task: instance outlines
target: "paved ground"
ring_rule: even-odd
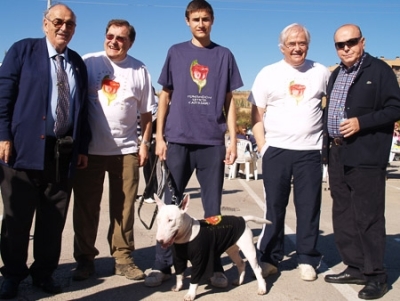
[[[205,282],[199,286],[197,300],[217,300],[225,301],[248,300],[292,301],[319,300],[339,301],[344,300],[358,300],[357,293],[363,287],[355,285],[334,285],[326,283],[323,278],[326,273],[341,272],[344,267],[334,245],[331,220],[331,201],[328,185],[323,183],[323,196],[319,245],[319,249],[324,256],[317,280],[313,282],[305,282],[299,279],[295,258],[295,215],[292,199],[287,210],[285,231],[286,235],[285,246],[285,257],[279,268],[279,273],[267,278],[268,288],[267,295],[257,296],[257,284],[248,265],[244,284],[239,287],[230,286],[225,289],[215,289]],[[102,211],[97,244],[100,254],[95,260],[96,274],[87,281],[79,282],[72,281],[71,276],[75,263],[72,255],[73,237],[71,209],[65,228],[62,252],[59,267],[54,276],[63,285],[64,293],[56,296],[50,296],[32,286],[30,277],[22,282],[17,300],[93,300],[97,301],[108,300],[144,300],[149,301],[182,300],[185,292],[171,292],[170,289],[174,283],[174,277],[157,288],[144,287],[143,281],[130,281],[120,276],[113,275],[113,261],[110,257],[106,237],[108,225],[108,200],[105,194],[102,203]],[[400,293],[400,283],[398,279],[400,275],[400,224],[399,220],[400,212],[399,200],[400,188],[400,161],[394,161],[388,169],[387,194],[387,241],[386,264],[389,275],[390,290],[381,300],[387,301],[398,300]],[[224,187],[222,210],[224,215],[252,215],[263,216],[264,205],[261,178],[256,181],[252,180],[248,182],[242,179],[226,180]],[[134,254],[137,265],[148,272],[153,263],[156,225],[152,230],[147,230],[136,218],[135,231],[136,250]],[[189,210],[189,214],[202,219],[202,209],[197,181],[194,176],[186,189],[192,200]],[[223,262],[229,280],[234,280],[236,271],[224,253]],[[142,217],[146,222],[150,222],[155,205],[143,204]],[[260,231],[259,225],[251,224],[256,241]],[[185,290],[190,286],[187,278],[184,283]],[[28,265],[32,262],[32,253],[30,249]],[[145,185],[141,182],[140,192]]]

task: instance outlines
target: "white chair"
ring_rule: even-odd
[[[391,150],[389,157],[389,164],[393,161],[394,161],[396,154],[399,154],[400,152],[400,148],[399,141],[398,137],[393,137],[392,141],[392,145]]]
[[[244,173],[245,171],[246,181],[249,181],[251,172],[251,168],[253,171],[253,175],[255,180],[259,179],[258,178],[257,165],[257,154],[252,151],[252,145],[249,140],[241,139],[237,139],[237,158],[233,164],[230,168],[228,179],[232,179],[236,178],[239,164],[244,164],[245,168]]]

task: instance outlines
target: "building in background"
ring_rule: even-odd
[[[400,86],[400,57],[398,56],[397,55],[395,59],[386,59],[386,58],[382,56],[378,58],[384,61],[391,67],[395,74],[397,78],[397,80]],[[331,71],[331,72],[336,69],[339,65],[337,64],[334,65],[327,68]]]
[[[386,59],[382,56],[379,58],[383,60],[390,66],[394,72],[400,85],[400,58],[398,55],[394,60]]]

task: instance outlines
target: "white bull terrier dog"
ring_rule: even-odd
[[[272,224],[268,220],[252,216],[245,216],[241,217],[231,216],[216,216],[208,218],[204,220],[197,220],[189,216],[186,212],[188,208],[190,196],[186,195],[182,202],[181,208],[175,205],[166,205],[155,195],[158,208],[157,223],[158,227],[156,237],[157,242],[164,248],[172,246],[176,276],[176,285],[171,289],[176,292],[182,289],[183,284],[184,272],[187,266],[188,259],[192,265],[192,272],[189,290],[184,297],[184,301],[191,301],[195,299],[199,281],[204,276],[210,277],[213,273],[214,269],[214,263],[225,251],[235,264],[238,270],[238,279],[233,282],[234,285],[242,285],[245,274],[245,263],[239,253],[240,249],[252,267],[258,283],[258,295],[267,294],[266,283],[263,277],[261,268],[258,264],[256,250],[253,241],[253,237],[251,229],[247,226],[246,222],[251,221],[261,224]]]

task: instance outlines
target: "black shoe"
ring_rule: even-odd
[[[92,261],[80,261],[82,262],[78,262],[77,268],[75,269],[73,273],[72,278],[75,281],[82,281],[87,279],[92,275],[94,274],[95,270],[94,262]]]
[[[11,299],[17,296],[18,292],[18,288],[20,283],[20,281],[13,278],[5,278],[1,286],[0,293],[0,299]]]
[[[363,285],[367,283],[367,281],[363,279],[362,279],[352,276],[344,271],[342,273],[336,274],[326,275],[324,279],[325,279],[325,281],[329,283],[348,284],[356,284]]]
[[[62,292],[62,289],[60,285],[56,284],[53,278],[51,277],[49,277],[42,280],[38,279],[33,279],[33,285],[40,288],[45,292],[51,294],[58,294]]]
[[[368,300],[381,298],[382,296],[388,292],[388,287],[387,283],[383,283],[371,281],[368,281],[364,288],[358,293],[358,297],[362,299],[366,299]]]

